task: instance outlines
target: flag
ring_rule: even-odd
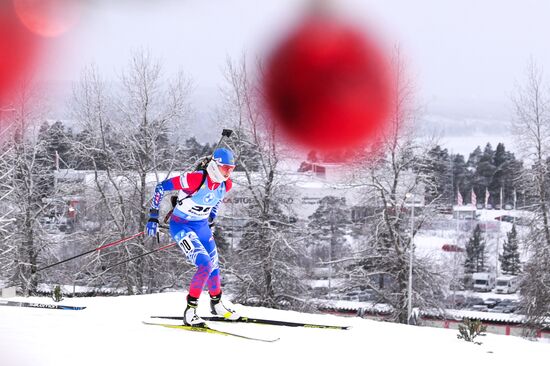
[[[471,203],[474,207],[475,206],[477,205],[477,201],[475,193],[472,187],[471,194]]]
[[[462,206],[463,204],[463,198],[458,188],[457,189],[457,204],[458,206]]]
[[[489,200],[490,194],[486,186],[485,199],[485,207],[487,207]]]

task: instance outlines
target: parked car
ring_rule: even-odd
[[[472,310],[477,311],[488,312],[489,309],[488,308],[486,305],[481,304],[479,305],[474,305],[472,308]]]
[[[467,306],[472,307],[476,305],[483,305],[484,301],[482,298],[478,297],[468,297],[466,301]]]
[[[464,307],[467,303],[467,300],[465,296],[461,294],[457,294],[453,295],[449,295],[446,300],[446,303],[450,305],[455,307],[460,308]]]
[[[519,303],[517,301],[509,299],[503,299],[498,305],[498,307],[500,307],[504,308],[503,312],[506,313],[513,313],[518,309],[519,305]]]
[[[506,222],[513,223],[519,220],[515,217],[514,216],[506,215],[501,215],[503,216],[499,216],[495,217],[495,220],[500,221]]]
[[[484,300],[483,304],[487,306],[490,310],[491,309],[497,306],[500,302],[500,300],[498,299],[491,298]]]
[[[489,309],[488,311],[494,313],[510,313],[512,312],[509,307],[503,306],[499,304],[500,305],[498,305],[494,307]]]
[[[446,252],[464,252],[465,249],[455,244],[445,244],[442,246],[442,250]]]

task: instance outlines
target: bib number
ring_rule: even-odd
[[[178,244],[186,256],[194,249],[194,247],[189,236],[187,236],[183,238]]]
[[[209,212],[211,208],[210,206],[204,206],[196,205],[192,207],[191,207],[190,211],[201,216]]]

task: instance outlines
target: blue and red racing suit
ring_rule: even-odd
[[[208,222],[216,217],[218,207],[226,193],[230,191],[232,184],[231,178],[221,183],[215,183],[207,176],[203,184],[203,175],[208,173],[201,171],[194,171],[162,181],[156,186],[151,208],[158,210],[165,191],[179,190],[176,206],[173,211],[170,220],[170,233],[189,261],[198,267],[190,283],[189,295],[198,299],[206,283],[211,296],[217,296],[221,291],[217,248]]]

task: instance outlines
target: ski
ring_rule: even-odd
[[[322,324],[305,323],[284,321],[277,320],[244,317],[234,320],[227,319],[222,317],[201,316],[201,318],[207,321],[217,322],[236,323],[243,323],[262,324],[279,326],[300,327],[307,328],[330,329],[347,330],[351,328],[350,326],[324,325]],[[151,318],[167,319],[172,320],[183,320],[183,317],[179,316],[151,316]]]
[[[20,307],[41,308],[46,309],[69,310],[82,310],[87,307],[80,307],[64,305],[46,304],[34,303],[14,301],[0,300],[0,306],[9,306]]]
[[[236,333],[224,331],[213,328],[209,326],[198,327],[198,326],[177,325],[173,324],[148,322],[143,321],[144,324],[149,325],[154,325],[163,327],[168,328],[199,332],[229,336],[258,341],[271,343],[279,340],[281,338],[271,338],[271,339],[256,337],[248,336]]]

